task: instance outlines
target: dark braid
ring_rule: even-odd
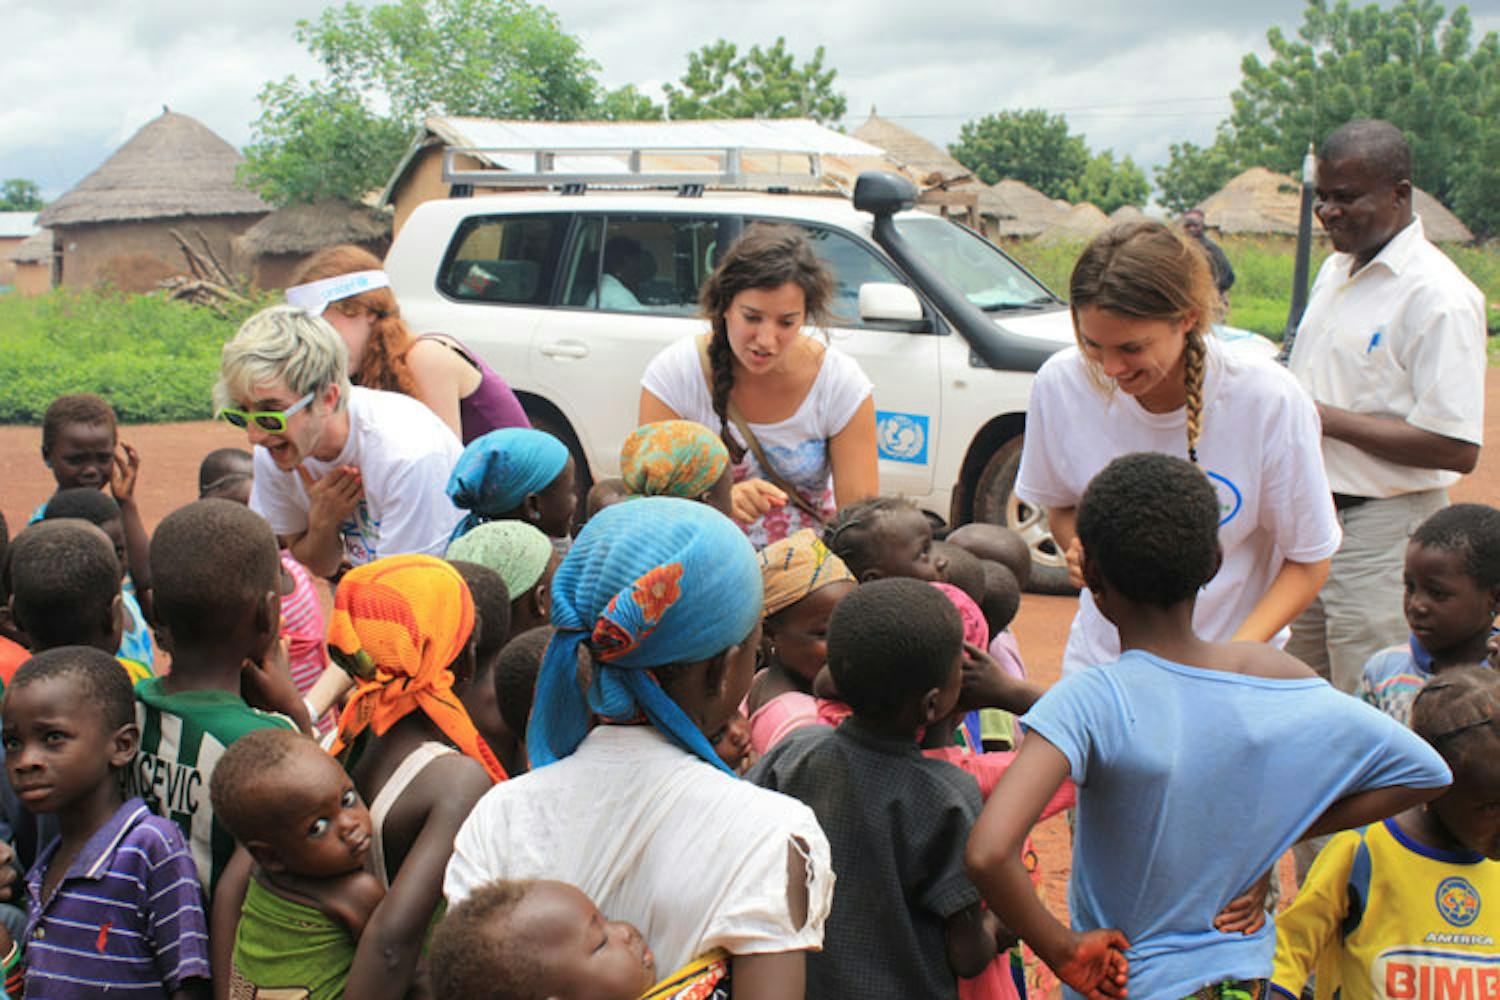
[[[720,433],[736,463],[743,457],[743,450],[728,433],[730,396],[734,386],[734,358],[728,338],[727,312],[738,294],[751,289],[775,289],[787,284],[797,284],[804,293],[804,325],[823,326],[830,320],[829,306],[835,290],[834,278],[799,228],[787,225],[753,224],[725,254],[700,291],[700,306],[711,327],[708,349],[712,405],[720,423]]]
[[[722,316],[715,318],[713,332],[710,337],[708,349],[712,379],[711,392],[713,409],[719,420],[719,434],[729,451],[732,462],[737,463],[743,458],[744,449],[728,431],[728,413],[729,397],[734,384],[733,358]]]

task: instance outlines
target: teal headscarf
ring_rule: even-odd
[[[649,668],[704,660],[747,638],[760,615],[762,588],[757,560],[744,534],[734,522],[703,504],[675,498],[650,497],[606,508],[589,521],[558,568],[552,584],[551,623],[558,630],[548,648],[538,679],[526,740],[533,767],[543,766],[572,753],[586,736],[591,715],[620,720],[643,716],[682,748],[727,771],[706,737],[649,674]],[[585,642],[594,657],[593,681],[586,695],[578,689],[577,648]]]
[[[470,512],[458,525],[450,538],[450,544],[479,524],[499,517],[519,507],[528,495],[546,488],[563,470],[570,456],[567,447],[552,435],[530,428],[502,428],[477,438],[465,447],[448,481],[447,493],[455,506]]]

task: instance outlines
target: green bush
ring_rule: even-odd
[[[222,315],[213,309],[171,301],[159,295],[125,295],[110,290],[92,291],[56,290],[37,298],[0,297],[0,332],[5,347],[0,353],[0,423],[37,423],[52,399],[67,393],[94,392],[109,400],[123,422],[157,422],[202,419],[212,415],[211,390],[217,375],[221,346],[245,319],[266,302],[258,301],[225,308]]]

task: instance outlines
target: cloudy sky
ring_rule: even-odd
[[[628,6],[615,0],[553,0],[564,29],[579,36],[608,86],[633,82],[655,96],[685,70],[687,52],[722,35],[744,46],[785,36],[791,49],[804,57],[822,44],[848,99],[851,129],[875,106],[880,113],[940,143],[952,141],[963,121],[1005,108],[1041,107],[1064,114],[1095,149],[1111,148],[1147,166],[1162,162],[1174,140],[1209,141],[1239,78],[1239,59],[1248,51],[1266,52],[1265,31],[1275,23],[1291,34],[1301,19],[1303,0],[1199,0],[1191,6],[1174,0],[950,0],[936,9],[906,0],[764,0],[751,6],[737,0],[655,0]],[[165,105],[198,118],[236,146],[248,141],[261,85],[289,74],[315,75],[318,67],[292,37],[296,20],[318,16],[324,0],[140,0],[0,0],[0,20],[6,35],[0,78],[0,177],[30,177],[53,197],[76,183]],[[1500,2],[1471,2],[1479,31],[1500,29]]]

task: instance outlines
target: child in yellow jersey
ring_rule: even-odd
[[[1339,833],[1319,855],[1294,903],[1277,920],[1277,948],[1272,990],[1296,999],[1314,971],[1317,1000],[1338,996],[1343,1000],[1378,998],[1432,1000],[1500,998],[1500,766],[1500,673],[1487,668],[1468,667],[1448,669],[1419,692],[1412,708],[1411,724],[1449,763],[1455,781],[1439,799],[1360,830]]]

